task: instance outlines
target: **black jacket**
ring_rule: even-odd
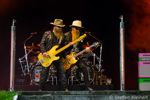
[[[44,34],[40,43],[40,49],[41,53],[43,53],[49,51],[53,46],[58,45],[60,46],[57,48],[57,50],[62,47],[64,46],[63,40],[64,41],[63,39],[65,38],[63,37],[60,44],[59,43],[59,39],[57,39],[57,38],[52,31],[46,31]],[[62,53],[60,53],[59,56],[62,56]]]

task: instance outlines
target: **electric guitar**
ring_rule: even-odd
[[[74,53],[76,52],[72,52],[72,53],[68,55],[72,58],[68,61],[68,60],[63,58],[64,69],[66,70],[70,68],[71,65],[75,64],[78,60],[76,60],[76,57],[80,55],[86,51],[86,49],[85,49],[80,52],[76,54]],[[90,47],[89,45],[89,48],[95,47],[101,43],[99,42],[95,42],[97,43],[93,43]]]
[[[47,50],[48,57],[43,57],[42,53],[41,52],[38,56],[38,58],[40,62],[43,67],[47,67],[51,65],[51,63],[55,60],[57,60],[61,57],[57,56],[54,55],[56,55],[64,50],[69,47],[69,44],[67,44],[67,45],[61,48],[56,51],[56,49],[60,46],[56,45],[54,46],[48,51]],[[83,35],[79,37],[79,38],[72,42],[73,44],[77,42],[82,40],[86,35],[86,34]]]

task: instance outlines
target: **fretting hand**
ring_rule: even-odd
[[[91,51],[89,47],[86,47],[86,52],[89,53],[91,52],[89,51]]]

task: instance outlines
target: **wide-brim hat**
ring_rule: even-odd
[[[61,27],[64,27],[66,25],[63,25],[63,20],[61,19],[55,19],[53,23],[52,21],[50,24]]]
[[[83,27],[82,26],[82,22],[80,20],[76,20],[71,23],[73,24],[68,27],[76,27],[85,28]]]

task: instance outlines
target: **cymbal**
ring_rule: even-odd
[[[31,49],[25,49],[29,52],[33,52],[33,50]]]
[[[39,54],[41,52],[39,51],[35,51],[37,52],[33,52],[33,54]]]
[[[40,47],[40,43],[36,45],[38,46],[39,47]]]
[[[39,59],[35,56],[28,57],[32,60],[37,60]]]
[[[39,47],[31,46],[26,46],[27,49],[39,49]]]

